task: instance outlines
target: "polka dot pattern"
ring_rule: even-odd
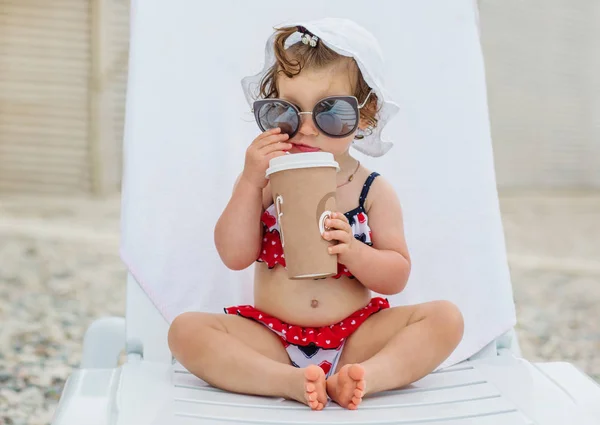
[[[390,307],[388,300],[380,297],[376,297],[371,300],[368,305],[352,314],[347,318],[338,323],[329,326],[319,327],[304,327],[288,324],[249,305],[229,307],[224,309],[226,314],[234,314],[257,321],[267,327],[280,336],[281,340],[285,347],[292,345],[305,347],[311,345],[325,349],[335,349],[341,346],[346,339],[370,316],[382,310]]]

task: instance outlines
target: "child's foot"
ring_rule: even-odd
[[[331,399],[343,407],[353,410],[357,409],[362,400],[365,392],[366,384],[364,378],[365,372],[363,367],[358,364],[349,364],[343,366],[338,372],[329,378],[326,382],[327,393]]]
[[[301,394],[293,398],[308,405],[312,410],[322,410],[327,402],[327,398],[325,374],[323,370],[319,366],[311,365],[303,369],[302,369],[304,380]]]

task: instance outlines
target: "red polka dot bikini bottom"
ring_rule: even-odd
[[[235,314],[261,323],[279,336],[288,354],[292,364],[297,367],[305,367],[311,364],[319,365],[327,376],[334,373],[345,342],[350,335],[370,316],[382,310],[391,307],[386,299],[379,297],[375,297],[364,307],[338,323],[321,327],[304,327],[288,324],[249,305],[229,307],[224,309],[226,314]]]

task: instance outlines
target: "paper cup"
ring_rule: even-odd
[[[271,160],[265,176],[270,180],[285,258],[288,275],[291,279],[319,279],[337,274],[337,255],[328,254],[328,247],[333,244],[323,239],[322,235],[325,230],[324,222],[336,208],[336,177],[339,167],[332,154],[323,152],[314,152],[285,155]]]

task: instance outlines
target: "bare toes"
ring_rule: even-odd
[[[311,365],[304,369],[304,374],[305,384],[304,386],[305,392],[304,396],[307,404],[314,410],[322,410],[327,400],[325,375],[323,371],[319,366]]]
[[[364,380],[364,376],[365,372],[364,368],[360,365],[356,364],[351,364],[353,365],[349,365],[348,372],[348,376],[353,380],[359,382]]]
[[[341,406],[352,410],[356,409],[361,402],[365,392],[366,384],[364,378],[365,373],[363,366],[356,364],[344,366],[333,376],[327,381],[327,389],[330,396],[333,400]]]

